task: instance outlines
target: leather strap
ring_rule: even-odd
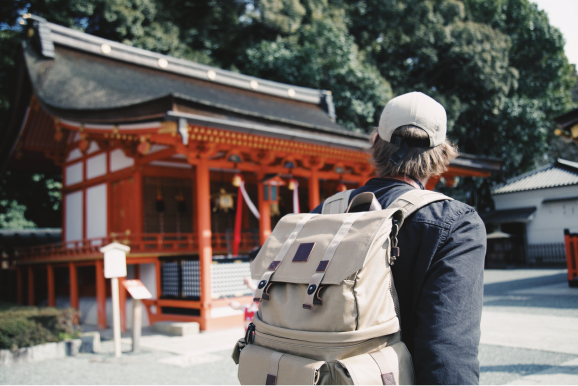
[[[280,359],[285,354],[283,353],[275,351],[271,354],[270,360],[269,367],[265,385],[276,385],[277,383],[277,379]]]
[[[452,200],[454,199],[440,193],[426,190],[419,190],[415,189],[403,194],[399,197],[390,205],[385,209],[401,209],[404,213],[404,218],[407,218],[411,214],[417,210],[433,202],[447,200]]]
[[[300,219],[296,225],[294,229],[282,246],[278,253],[276,257],[271,263],[268,268],[268,269],[263,275],[259,283],[253,299],[254,302],[260,302],[262,298],[264,289],[270,281],[271,277],[280,265],[299,234],[307,222],[313,217],[319,214],[308,214]]]
[[[334,214],[345,213],[349,203],[349,199],[353,190],[348,190],[346,191],[337,193],[325,200],[323,204],[322,210],[322,214]]]
[[[396,385],[395,378],[391,371],[392,367],[390,366],[388,361],[384,354],[380,351],[375,351],[369,353],[378,366],[380,370],[383,385]]]
[[[314,299],[316,294],[319,290],[319,287],[327,269],[335,253],[337,248],[355,221],[368,212],[358,212],[350,215],[344,222],[329,244],[325,251],[321,261],[318,266],[315,273],[311,278],[306,291],[306,295],[303,304],[303,308],[311,310],[313,309],[315,303]]]

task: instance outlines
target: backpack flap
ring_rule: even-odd
[[[263,281],[264,276],[269,278],[273,282],[281,282],[299,284],[308,284],[315,273],[324,269],[324,274],[320,284],[340,284],[346,278],[364,267],[368,251],[376,238],[386,236],[384,242],[391,231],[393,215],[401,223],[403,216],[402,212],[396,209],[369,212],[349,213],[329,215],[301,214],[286,215],[280,220],[251,265],[252,279]],[[343,229],[349,219],[351,223],[348,229]],[[328,264],[325,259],[330,254],[331,258]],[[260,282],[259,286],[268,284]]]

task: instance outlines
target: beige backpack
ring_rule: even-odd
[[[402,195],[383,211],[372,192],[357,194],[348,207],[350,191],[336,194],[325,201],[322,214],[293,214],[284,216],[279,222],[252,264],[252,278],[260,280],[254,301],[261,303],[244,339],[239,340],[232,355],[238,366],[238,377],[241,384],[301,384],[305,385],[324,384],[413,384],[414,378],[411,356],[401,338],[398,304],[390,267],[400,253],[397,243],[397,234],[405,217],[431,202],[452,199],[439,193],[415,189]],[[361,204],[369,205],[369,211],[348,213],[349,209]]]

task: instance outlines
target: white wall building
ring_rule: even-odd
[[[495,205],[495,211],[482,215],[487,226],[521,238],[525,246],[527,263],[546,262],[565,262],[564,239],[564,229],[568,229],[573,233],[578,232],[578,163],[566,160],[558,159],[555,163],[524,174],[509,180],[492,191],[492,195]]]

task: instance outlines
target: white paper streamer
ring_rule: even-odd
[[[242,181],[241,182],[240,188],[244,199],[247,205],[251,211],[257,219],[260,219],[260,214],[259,212],[251,200],[245,189],[245,183],[246,182]]]
[[[296,214],[300,213],[299,198],[298,192],[298,188],[299,184],[298,184],[297,180],[294,180],[295,187],[293,191],[293,208],[294,212],[292,212]]]

